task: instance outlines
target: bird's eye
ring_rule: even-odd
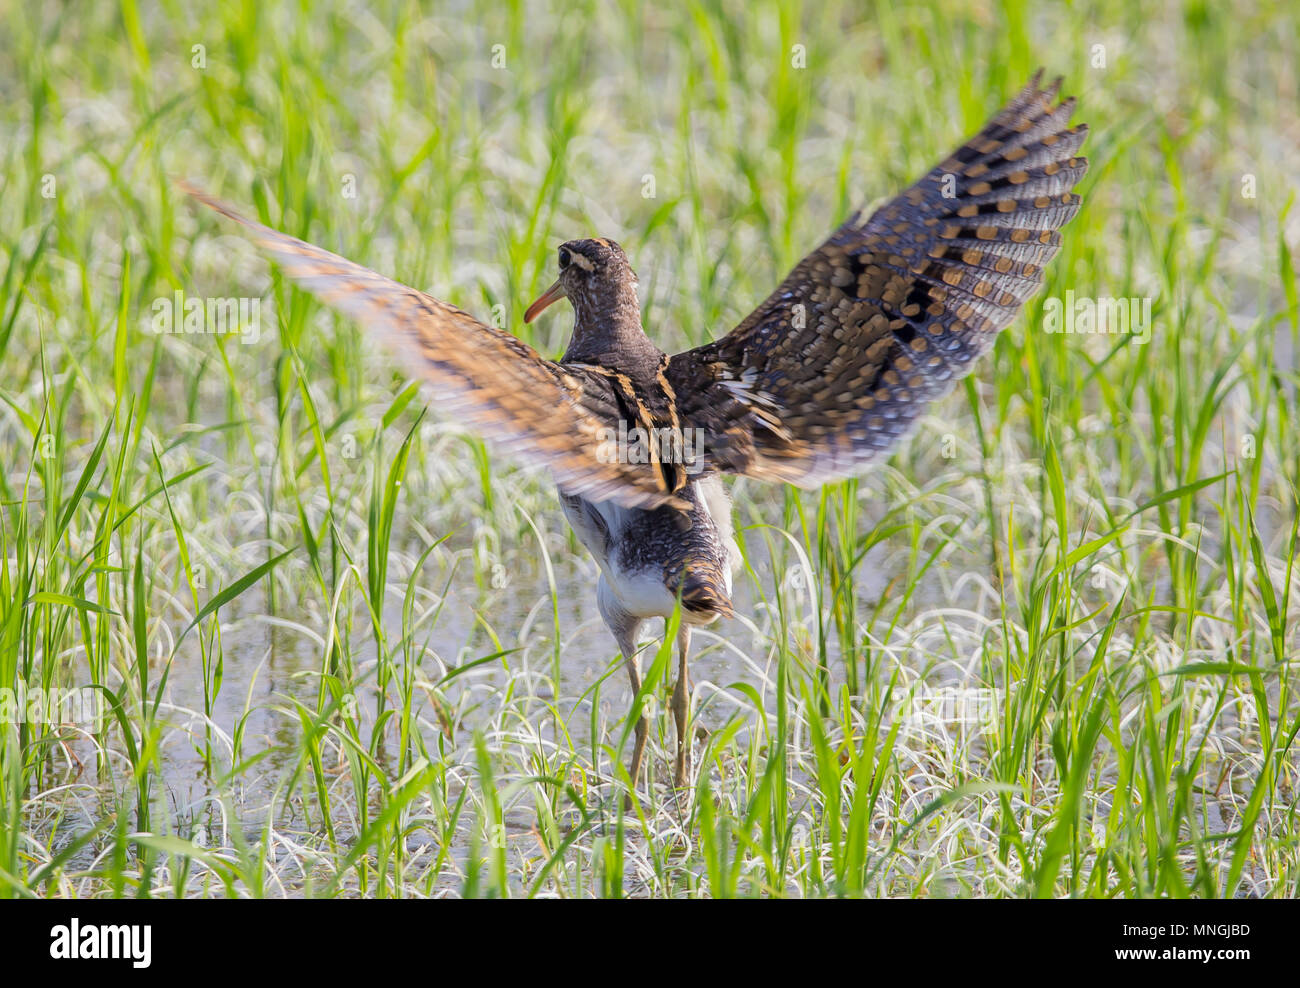
[[[571,256],[569,251],[565,248],[560,248],[558,254],[559,267],[562,270],[566,269],[569,265],[571,261]]]

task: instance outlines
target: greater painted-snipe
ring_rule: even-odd
[[[598,607],[622,653],[635,695],[641,687],[637,637],[645,619],[673,616],[680,600],[679,665],[672,701],[677,740],[674,780],[680,787],[689,772],[687,660],[691,627],[731,613],[732,575],[738,560],[723,472],[810,487],[857,472],[894,446],[925,406],[969,370],[1042,283],[1042,269],[1059,248],[1059,228],[1077,213],[1081,199],[1071,192],[1088,165],[1078,155],[1087,127],[1069,125],[1074,99],[1054,104],[1061,80],[1042,90],[1041,72],[976,135],[864,222],[860,210],[795,267],[777,289],[734,330],[713,342],[669,357],[643,332],[637,279],[621,246],[604,238],[572,240],[558,247],[559,278],[523,315],[526,322],[563,297],[576,312],[572,339],[560,361],[547,360],[513,336],[441,301],[247,218],[189,185],[184,188],[207,205],[246,226],[291,278],[386,341],[430,387],[431,399],[518,459],[552,470],[567,518],[599,566]],[[646,742],[646,719],[637,720],[629,774],[636,787]]]

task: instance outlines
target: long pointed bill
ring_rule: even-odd
[[[524,315],[524,323],[530,323],[546,308],[560,299],[566,297],[566,291],[558,279],[551,287],[529,306]]]

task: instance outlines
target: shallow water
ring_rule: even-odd
[[[214,768],[205,768],[202,667],[196,632],[184,641],[171,664],[159,715],[165,727],[152,831],[200,835],[204,844],[229,846],[229,826],[243,827],[250,841],[258,840],[274,805],[276,829],[297,830],[308,825],[282,790],[299,765],[300,723],[292,701],[316,710],[325,630],[316,602],[298,608],[281,594],[277,614],[268,617],[264,584],[258,584],[220,612],[224,678],[212,709]],[[451,547],[445,556],[431,556],[420,576],[420,586],[448,590],[435,623],[422,625],[414,637],[420,677],[435,682],[450,669],[498,651],[482,627],[479,614],[488,614],[504,648],[518,651],[464,672],[438,692],[454,715],[453,750],[471,759],[474,732],[499,729],[502,690],[515,690],[514,706],[525,713],[540,745],[554,742],[590,758],[594,689],[600,688],[596,719],[600,743],[616,743],[633,696],[615,645],[598,614],[595,598],[596,566],[583,554],[551,553],[559,615],[559,724],[552,715],[554,646],[552,602],[546,570],[529,546],[501,548],[511,567],[507,588],[480,590],[460,553],[473,551],[467,544]],[[752,730],[757,719],[749,699],[731,687],[744,682],[770,706],[776,659],[766,606],[748,574],[737,575],[734,598],[738,617],[693,630],[690,670],[696,722],[713,731],[738,714]],[[367,739],[376,714],[375,645],[367,618],[356,617],[352,650],[362,737]],[[111,807],[112,784],[96,778],[94,748],[86,741],[70,746],[84,766],[65,780],[97,795],[71,817],[86,824]],[[776,575],[761,539],[749,540],[750,563],[768,596],[779,581],[787,604],[809,610],[808,594],[791,588],[788,570]],[[214,779],[225,775],[231,763],[229,738],[242,721],[241,761],[269,754],[240,772],[230,790],[235,805],[223,809]],[[425,690],[415,689],[414,720],[431,751],[436,751],[443,722]],[[676,677],[675,654],[652,715],[651,737],[672,745],[671,718],[663,711],[667,687]],[[401,634],[403,581],[390,574],[384,632],[393,640]],[[643,628],[643,670],[653,660],[663,623],[655,619]],[[878,568],[858,586],[860,595],[879,594],[889,581]],[[506,812],[507,826],[523,832],[533,825],[529,812]],[[844,680],[832,638],[827,648],[832,681]],[[395,766],[397,731],[385,731],[386,756]],[[113,764],[119,790],[129,793],[120,756]],[[415,559],[426,547],[410,539],[400,553]],[[343,764],[325,767],[328,775],[347,776]],[[160,661],[151,669],[151,689],[164,670]],[[597,753],[595,763],[610,775],[606,757]],[[89,866],[94,850],[87,850],[77,863]],[[349,820],[339,819],[340,838],[349,832]],[[795,613],[788,618],[796,627],[808,616]],[[436,603],[421,599],[420,608],[434,609]],[[59,832],[68,833],[70,820],[65,816]]]

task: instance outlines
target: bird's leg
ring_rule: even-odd
[[[643,622],[622,610],[614,601],[609,593],[602,576],[598,584],[598,607],[606,624],[617,643],[629,675],[634,701],[641,688],[642,681],[637,643],[638,634]],[[629,768],[629,772],[633,792],[637,786],[648,730],[647,717],[641,712],[634,726],[634,745]],[[624,808],[631,809],[632,795],[628,793]]]
[[[636,634],[641,622],[632,620],[629,634],[616,634],[630,679],[634,703],[642,684],[639,655],[637,649]],[[633,790],[637,787],[646,741],[648,728],[647,719],[642,709],[634,725],[634,745],[629,767],[629,773]],[[631,809],[632,795],[630,792],[625,800],[625,807]]]
[[[674,775],[674,785],[679,788],[684,785],[690,770],[690,740],[687,734],[687,725],[689,710],[688,656],[690,641],[690,627],[683,622],[680,626],[677,638],[679,657],[678,675],[672,698],[672,706],[677,732],[677,751]]]

